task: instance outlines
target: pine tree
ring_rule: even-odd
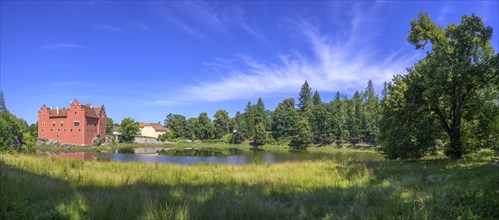
[[[6,105],[5,103],[3,91],[0,91],[0,112],[7,111]]]
[[[255,119],[254,106],[251,105],[251,102],[248,102],[246,106],[244,114],[245,128],[246,134],[245,132],[246,138],[250,138],[254,136],[255,130]]]
[[[298,107],[300,108],[301,112],[309,112],[313,106],[313,99],[311,89],[307,81],[305,81],[301,88],[298,99],[299,101]]]

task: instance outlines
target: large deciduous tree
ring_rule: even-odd
[[[230,133],[231,123],[231,121],[227,111],[223,110],[218,110],[215,114],[213,123],[215,130],[215,138],[219,139],[223,137],[225,135]]]
[[[165,127],[169,128],[175,138],[185,137],[186,129],[186,120],[185,116],[178,114],[173,114],[171,113],[166,116],[165,122],[164,120]]]
[[[125,142],[133,142],[134,139],[137,134],[138,136],[139,130],[139,126],[137,122],[133,119],[129,117],[122,119],[121,124],[119,130],[119,131],[121,135],[121,140]]]
[[[473,137],[472,133],[480,132],[476,130],[462,128],[469,126],[467,119],[477,114],[477,106],[473,104],[475,97],[488,88],[497,88],[498,68],[497,61],[498,57],[489,43],[492,37],[492,28],[485,26],[481,18],[474,15],[462,16],[460,25],[453,24],[449,25],[444,29],[432,21],[427,13],[420,13],[419,18],[411,21],[411,29],[407,40],[417,48],[424,50],[427,44],[431,44],[431,49],[426,51],[426,57],[421,60],[414,66],[409,69],[407,76],[401,79],[402,83],[395,82],[395,87],[389,89],[388,99],[401,89],[396,87],[406,84],[406,88],[403,97],[399,101],[407,106],[401,108],[411,112],[403,114],[391,106],[384,106],[383,114],[384,120],[404,121],[404,119],[411,120],[409,125],[400,123],[385,121],[385,125],[391,124],[396,127],[390,129],[402,128],[413,129],[419,127],[415,133],[421,136],[410,141],[421,140],[426,135],[429,142],[432,137],[431,132],[422,132],[425,127],[430,130],[433,120],[440,124],[440,128],[447,135],[449,144],[445,148],[445,154],[452,158],[459,158],[470,150],[470,146],[463,142],[463,137]],[[383,137],[386,145],[388,134],[385,126]],[[403,119],[397,116],[406,116]],[[497,98],[495,102],[497,108]]]

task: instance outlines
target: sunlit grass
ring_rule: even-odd
[[[328,160],[291,163],[236,165],[216,164],[196,164],[192,165],[104,162],[61,159],[52,157],[0,154],[0,219],[64,218],[81,219],[235,219],[243,218],[258,219],[284,219],[295,218],[312,219],[323,218],[327,219],[404,218],[415,219],[483,218],[498,219],[499,191],[499,169],[490,163],[494,155],[487,150],[458,161],[444,159],[415,161],[391,161],[360,163],[339,162]]]

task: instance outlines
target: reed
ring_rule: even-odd
[[[131,163],[87,161],[17,154],[0,154],[0,219],[48,219],[52,218],[73,219],[304,219],[401,219],[445,219],[466,218],[499,219],[499,191],[497,185],[499,181],[499,169],[489,161],[495,156],[489,152],[482,152],[460,160],[436,159],[416,161],[390,161],[359,163],[340,162],[327,160],[291,163],[234,165],[216,164],[197,164],[191,165]]]

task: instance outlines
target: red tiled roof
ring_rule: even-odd
[[[86,105],[79,105],[80,108],[85,111],[85,115],[86,117],[99,118],[99,114],[102,110],[102,108],[101,107],[93,108],[88,104]],[[58,117],[67,117],[67,113],[69,109],[70,108],[63,108],[58,110],[56,109],[48,109],[49,115],[49,117],[53,118]]]
[[[95,109],[89,106],[85,105],[81,105],[80,107],[85,111],[85,116],[88,117],[98,118],[98,116]]]
[[[139,126],[140,128],[144,128],[145,126],[149,126],[153,127],[156,131],[161,131],[169,133],[172,132],[169,129],[162,126],[158,123],[151,123],[139,122]]]
[[[54,109],[50,109],[48,110],[49,114],[49,117],[67,117],[67,113],[68,109],[62,108],[64,109],[58,109],[60,110]]]

